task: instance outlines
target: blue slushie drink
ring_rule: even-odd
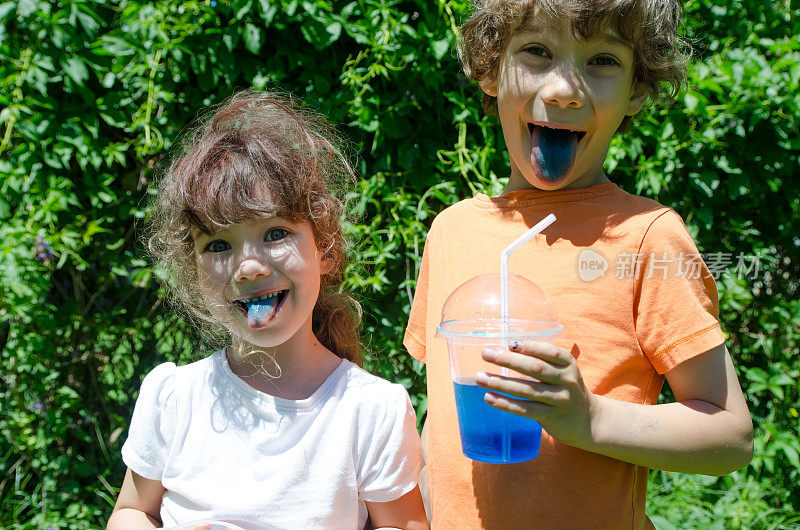
[[[543,291],[532,282],[518,275],[509,275],[509,318],[500,319],[500,274],[477,276],[458,287],[448,298],[443,307],[441,323],[437,329],[437,334],[447,340],[463,454],[472,460],[490,463],[513,463],[531,460],[538,455],[542,428],[536,421],[499,410],[486,403],[483,397],[487,391],[475,384],[476,372],[487,372],[525,379],[531,378],[483,361],[481,354],[484,348],[506,349],[509,342],[530,340],[547,341],[561,331],[554,307]]]

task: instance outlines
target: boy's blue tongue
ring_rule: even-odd
[[[278,296],[273,296],[266,299],[247,303],[247,308],[248,326],[252,328],[257,328],[265,326],[273,316],[278,302]]]
[[[578,134],[573,131],[538,126],[534,126],[532,133],[532,142],[531,163],[536,174],[542,180],[555,184],[567,176],[573,166],[577,149],[578,139]]]

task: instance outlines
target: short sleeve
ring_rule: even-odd
[[[407,328],[404,336],[403,343],[407,349],[411,356],[422,362],[426,361],[426,345],[425,341],[427,325],[428,291],[429,271],[429,251],[430,233],[424,247],[422,261],[415,291]]]
[[[416,486],[422,465],[420,440],[416,427],[416,417],[407,393],[401,385],[393,384],[385,395],[384,416],[370,430],[369,434],[362,443],[359,460],[358,479],[359,499],[368,502],[387,502],[395,500],[406,494]]]
[[[123,461],[131,470],[144,477],[153,480],[161,480],[166,461],[167,452],[173,438],[176,420],[175,377],[175,363],[165,363],[158,366],[147,375],[142,383],[139,396],[136,402],[127,440],[122,448]]]
[[[644,235],[639,254],[639,270],[636,276],[634,307],[634,318],[637,337],[642,349],[659,374],[664,374],[682,362],[722,344],[724,340],[719,322],[719,307],[716,283],[679,215],[670,209],[653,220]]]

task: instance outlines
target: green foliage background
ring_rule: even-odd
[[[123,474],[119,452],[141,378],[156,364],[167,360],[187,362],[201,355],[197,333],[164,303],[157,272],[146,261],[136,228],[144,216],[149,183],[179,131],[202,109],[245,87],[282,87],[339,123],[358,153],[362,180],[352,195],[353,222],[348,226],[360,259],[346,286],[362,298],[367,312],[368,369],[407,386],[421,418],[426,410],[423,366],[409,359],[400,343],[427,228],[435,212],[478,191],[499,192],[509,168],[497,122],[481,113],[477,88],[463,79],[454,52],[456,29],[468,7],[467,0],[235,0],[231,1],[67,0],[60,2],[23,0],[0,3],[0,440],[0,526],[4,528],[90,528],[104,524]],[[800,447],[798,377],[800,226],[800,136],[800,1],[688,0],[686,30],[697,50],[688,88],[674,105],[649,107],[626,134],[613,141],[608,164],[612,179],[625,189],[655,198],[681,212],[702,251],[734,256],[719,284],[723,324],[757,428],[755,457],[749,467],[722,478],[652,472],[647,511],[659,528],[774,528],[800,525]],[[738,254],[759,257],[760,270],[749,275],[733,274]]]

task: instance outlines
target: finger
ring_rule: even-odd
[[[538,341],[512,341],[509,345],[509,350],[519,353],[536,357],[556,366],[566,366],[575,361],[571,354],[566,350],[551,343]]]
[[[552,384],[560,384],[562,377],[562,373],[565,367],[553,365],[541,359],[524,354],[511,352],[507,350],[497,350],[488,348],[483,350],[483,359],[501,367],[509,368],[521,374]]]
[[[521,399],[537,401],[544,404],[553,405],[565,399],[566,390],[559,386],[541,382],[480,372],[476,376],[476,383],[483,388],[496,392],[502,392]]]
[[[548,405],[534,401],[519,400],[498,394],[487,392],[484,397],[485,402],[493,407],[503,411],[533,419],[539,421],[548,415],[552,407]]]

